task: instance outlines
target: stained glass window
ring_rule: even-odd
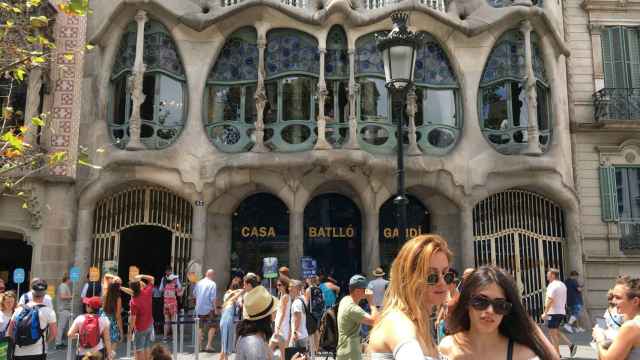
[[[258,63],[257,32],[251,27],[245,27],[236,31],[227,38],[207,79],[207,85],[204,98],[205,116],[204,122],[206,131],[209,138],[218,149],[225,152],[239,152],[248,150],[254,145],[253,133],[257,116],[257,110],[255,102],[255,94],[257,85]]]
[[[181,132],[186,118],[186,95],[185,86],[186,80],[183,66],[178,55],[177,48],[168,31],[161,23],[150,19],[145,25],[143,61],[147,67],[143,79],[143,92],[146,98],[140,108],[141,122],[141,141],[148,149],[162,149],[172,144]],[[129,140],[129,118],[132,112],[131,88],[127,79],[132,73],[136,50],[137,24],[133,21],[127,28],[121,40],[112,70],[111,82],[112,86],[112,95],[110,99],[109,126],[111,138],[118,147],[124,148]]]
[[[490,143],[500,152],[504,154],[518,154],[528,149],[529,99],[526,88],[527,76],[524,38],[521,32],[517,30],[513,30],[506,33],[499,39],[491,53],[485,67],[480,85],[479,101],[480,107],[479,111],[483,133]],[[537,119],[539,134],[538,143],[543,151],[547,149],[550,142],[551,131],[549,102],[548,98],[550,92],[546,80],[544,61],[537,34],[533,31],[531,35],[532,64],[536,81],[537,103]]]
[[[317,90],[317,78],[319,74],[319,50],[317,40],[312,36],[303,32],[291,29],[273,29],[267,35],[267,45],[265,51],[265,63],[267,78],[265,85],[267,94],[268,104],[265,110],[265,121],[266,129],[274,134],[265,140],[266,145],[276,151],[302,151],[311,149],[315,143]]]
[[[349,62],[348,47],[346,35],[341,26],[335,25],[330,30],[326,42],[325,67],[325,78],[328,95],[325,100],[324,114],[327,120],[326,129],[326,139],[334,146],[340,146],[348,134],[349,103],[348,94]]]

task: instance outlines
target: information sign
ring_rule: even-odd
[[[275,257],[269,257],[263,259],[263,277],[269,279],[273,279],[278,277],[278,259]]]
[[[302,258],[301,256],[301,266],[303,277],[305,279],[316,275],[317,267],[317,263],[315,262],[317,261],[312,258],[307,256],[303,256]]]
[[[13,277],[13,282],[16,284],[22,284],[25,280],[25,270],[22,268],[17,268],[14,270]]]
[[[69,274],[70,280],[74,283],[76,283],[80,281],[80,277],[81,271],[80,273],[80,268],[76,266],[75,266],[71,268]]]

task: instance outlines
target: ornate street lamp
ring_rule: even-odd
[[[407,94],[413,85],[416,56],[417,51],[422,45],[422,35],[407,29],[408,13],[397,12],[390,15],[394,25],[392,30],[387,34],[381,35],[377,33],[376,37],[378,50],[382,53],[386,82],[386,87],[391,94],[392,103],[396,96],[400,97],[402,106],[397,124],[397,194],[393,202],[397,206],[398,244],[398,251],[406,240],[406,234],[407,218],[406,209],[408,202],[405,191],[404,151],[403,147],[404,141],[404,115]]]

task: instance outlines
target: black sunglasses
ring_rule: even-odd
[[[470,306],[479,311],[485,310],[491,305],[495,313],[499,315],[507,315],[511,311],[512,307],[512,303],[506,300],[502,299],[498,299],[492,300],[484,296],[473,296],[470,301]]]
[[[440,278],[440,274],[437,272],[432,272],[427,276],[426,281],[427,285],[431,285],[432,286],[437,284]],[[448,285],[454,282],[455,280],[455,275],[449,272],[443,275],[442,276],[444,282]]]

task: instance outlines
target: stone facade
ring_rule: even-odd
[[[289,258],[296,259],[303,255],[304,210],[311,199],[320,194],[339,193],[353,200],[361,212],[362,272],[368,274],[380,263],[379,226],[380,206],[395,194],[395,157],[391,154],[378,155],[359,148],[357,140],[339,148],[324,143],[312,150],[280,153],[261,146],[259,140],[251,151],[225,154],[212,144],[203,128],[203,101],[207,78],[228,36],[245,25],[256,29],[259,47],[264,48],[269,30],[288,27],[314,35],[322,52],[331,26],[338,24],[344,28],[351,58],[359,36],[390,28],[389,15],[395,10],[411,11],[410,28],[431,34],[445,52],[459,85],[460,107],[463,120],[454,148],[436,156],[414,151],[406,157],[408,193],[420,200],[431,212],[431,230],[447,238],[455,254],[454,265],[458,269],[474,265],[474,207],[483,199],[513,188],[540,194],[562,208],[564,223],[564,269],[583,269],[581,228],[595,231],[583,242],[587,253],[601,248],[602,224],[586,225],[585,202],[580,203],[574,181],[572,142],[578,144],[578,158],[583,153],[589,166],[598,167],[591,150],[581,146],[576,134],[571,138],[566,56],[569,48],[582,43],[566,43],[560,4],[550,0],[536,7],[524,0],[505,7],[492,7],[483,1],[454,1],[446,12],[443,4],[408,0],[384,6],[378,3],[339,1],[301,3],[269,1],[219,2],[170,0],[154,1],[92,1],[93,14],[87,22],[86,39],[97,46],[72,68],[83,71],[73,109],[74,126],[79,126],[78,144],[87,148],[92,162],[102,169],[79,168],[76,176],[66,173],[65,183],[51,177],[37,184],[46,208],[40,229],[15,225],[27,221],[27,215],[4,199],[0,204],[21,220],[0,216],[0,229],[21,232],[35,245],[33,273],[54,277],[72,263],[86,270],[91,263],[97,203],[111,194],[134,185],[158,185],[193,203],[191,258],[218,270],[219,283],[225,284],[230,266],[232,214],[247,196],[265,191],[278,197],[289,209]],[[164,149],[131,151],[113,145],[107,124],[112,93],[111,72],[123,33],[140,11],[164,25],[174,41],[185,72],[188,108],[184,127],[174,143]],[[532,30],[538,37],[550,93],[551,142],[545,153],[535,146],[538,129],[535,120],[528,125],[529,147],[519,154],[502,155],[484,137],[478,106],[479,87],[487,59],[500,37],[511,29],[529,39]],[[528,105],[524,110],[534,119],[536,114],[535,81],[531,64],[532,50],[528,39],[525,53]],[[294,276],[301,273],[297,261],[290,263]],[[591,99],[591,89],[573,96]],[[355,80],[351,74],[349,90],[355,97]],[[576,119],[587,113],[576,103]],[[578,52],[575,62],[582,62],[585,51]],[[54,106],[58,90],[54,90]],[[577,166],[578,179],[582,168]]]
[[[609,85],[610,79],[605,80],[605,63],[602,37],[608,27],[619,26],[640,27],[640,2],[594,1],[566,1],[565,23],[568,41],[572,54],[569,59],[568,86],[570,90],[569,100],[572,108],[571,124],[573,149],[573,163],[580,206],[580,220],[585,272],[584,276],[587,287],[586,299],[594,314],[601,314],[606,307],[606,292],[612,287],[616,277],[620,275],[640,275],[640,257],[637,250],[621,249],[622,228],[619,221],[606,220],[608,216],[601,189],[605,184],[599,172],[601,168],[611,166],[634,166],[637,162],[638,148],[635,144],[638,140],[637,117],[632,116],[616,119],[598,115],[597,91],[603,91],[614,86]],[[618,208],[610,210],[617,212]]]

